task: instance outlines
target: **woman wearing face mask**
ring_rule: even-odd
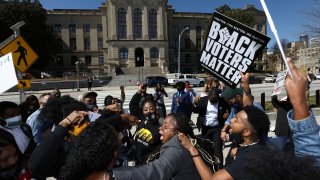
[[[158,128],[160,127],[159,120],[160,117],[156,111],[156,102],[151,99],[149,99],[143,102],[143,112],[142,116],[140,116],[141,121],[138,125],[136,133],[134,135],[135,141],[134,146],[135,144],[135,149],[134,156],[137,164],[143,164],[144,162],[144,157],[146,156],[158,147],[160,143],[160,135],[158,132]]]
[[[0,136],[1,138],[6,139],[13,143],[18,149],[17,150],[18,155],[21,157],[22,162],[27,162],[36,145],[33,138],[32,132],[30,126],[26,124],[21,122],[21,118],[19,106],[16,103],[8,101],[4,101],[0,102]]]

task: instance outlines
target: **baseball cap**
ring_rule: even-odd
[[[237,88],[233,89],[229,87],[228,87],[222,92],[221,97],[222,97],[226,100],[229,100],[235,96],[239,94],[242,94],[243,90],[243,88]]]
[[[82,100],[87,97],[90,96],[92,96],[97,97],[98,95],[96,92],[92,91],[88,92],[87,92],[82,95]]]

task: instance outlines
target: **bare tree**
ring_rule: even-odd
[[[304,23],[304,27],[305,27],[307,32],[311,34],[311,35],[318,36],[320,35],[320,1],[318,0],[313,0],[314,4],[310,10],[307,11],[309,12],[305,12],[306,16],[308,16],[309,19],[305,25]]]
[[[280,50],[279,45],[275,42],[271,48],[272,53],[268,55],[267,70],[274,72],[278,70],[276,69],[282,70],[286,67],[285,66],[283,59],[282,61],[282,56]],[[285,53],[287,52],[287,45],[289,41],[286,39],[280,39],[281,45]],[[285,54],[286,56],[288,55],[286,54]],[[280,68],[277,68],[278,67]]]

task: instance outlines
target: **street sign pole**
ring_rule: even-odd
[[[20,34],[20,27],[21,27],[26,23],[23,21],[21,21],[19,22],[14,25],[10,27],[14,32],[14,36],[15,38],[19,36]],[[25,97],[24,88],[20,89],[19,88],[19,93],[20,103],[22,103],[25,99]],[[17,77],[18,79],[22,79],[22,74],[16,67]]]

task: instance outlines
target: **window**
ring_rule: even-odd
[[[262,23],[258,23],[257,26],[257,31],[261,32],[262,31],[262,27],[263,27]]]
[[[104,56],[103,55],[99,55],[98,57],[99,65],[104,65]]]
[[[71,56],[71,65],[75,65],[75,64],[77,61],[77,56]]]
[[[120,8],[118,11],[118,37],[121,38],[125,38],[127,33],[126,32],[126,10],[124,8]]]
[[[76,38],[70,38],[70,50],[77,50],[76,42]]]
[[[153,9],[152,8],[149,12],[149,37],[152,38],[156,38],[157,36],[157,10]]]
[[[197,38],[196,41],[196,47],[197,49],[201,49],[201,38]]]
[[[190,49],[190,38],[186,38],[185,41],[185,49]]]
[[[128,59],[128,52],[127,48],[121,48],[120,50],[120,54],[119,55],[120,59]]]
[[[69,33],[75,33],[76,31],[76,25],[74,24],[69,24]]]
[[[150,57],[153,58],[159,58],[159,55],[158,48],[154,47],[150,49]]]
[[[98,38],[98,50],[101,50],[103,47],[103,38]]]
[[[63,56],[58,56],[57,59],[57,63],[56,61],[57,66],[63,66],[64,65],[63,60]]]
[[[83,24],[83,32],[90,32],[90,24]]]
[[[201,36],[201,26],[196,26],[196,36]]]
[[[84,38],[84,50],[90,50],[91,48],[90,38]]]
[[[134,37],[137,38],[141,38],[142,36],[142,14],[140,9],[138,8],[134,10]]]
[[[185,63],[191,63],[191,54],[185,54]]]
[[[61,24],[54,24],[54,32],[58,34],[61,34]]]
[[[91,56],[90,55],[86,55],[85,58],[85,65],[91,65]]]
[[[102,24],[97,24],[97,32],[102,32]]]

